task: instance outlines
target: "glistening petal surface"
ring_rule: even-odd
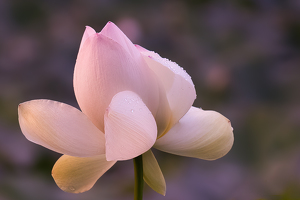
[[[160,194],[165,195],[166,191],[166,185],[165,180],[163,174],[155,157],[151,150],[149,150],[142,155],[143,161],[143,177],[145,182],[155,191]]]
[[[32,100],[20,104],[18,109],[19,117],[19,123],[22,131],[28,140],[60,153],[79,157],[92,156],[104,154],[105,150],[105,138],[103,133],[93,125],[93,123],[81,112],[77,109],[64,103],[48,100]]]
[[[213,160],[221,157],[225,155],[231,148],[233,144],[233,130],[230,121],[225,117],[219,113],[214,111],[205,111],[198,108],[192,107],[184,117],[180,119],[178,123],[174,125],[170,131],[162,137],[156,141],[154,147],[162,151],[178,155],[190,157],[194,157],[207,160]]]
[[[112,167],[116,163],[113,161],[106,161],[105,155],[101,155],[92,157],[86,157],[82,158],[65,155],[62,155],[55,164],[52,171],[52,175],[55,181],[59,188],[66,192],[73,193],[81,193],[91,189],[96,182],[106,171]]]
[[[155,120],[153,116],[150,111],[139,96],[133,92],[129,91],[124,91],[115,95],[106,111],[105,116],[105,128],[106,150],[106,156],[107,160],[126,160],[131,159],[140,155],[147,151],[152,147],[155,142],[157,135],[157,128]]]
[[[104,113],[114,95],[121,91],[128,90],[135,92],[139,95],[155,117],[161,103],[159,90],[160,91],[156,76],[151,69],[150,70],[139,52],[135,53],[129,52],[129,46],[132,45],[131,49],[135,48],[133,44],[129,41],[127,46],[115,40],[106,36],[106,35],[101,32],[90,35],[81,45],[78,55],[74,73],[74,88],[76,98],[81,109],[101,131],[104,131]],[[109,31],[110,35],[116,31],[115,35],[126,37],[118,28],[108,26],[111,30]]]
[[[173,124],[177,122],[189,109],[192,105],[196,97],[196,94],[193,82],[187,72],[174,62],[171,61],[165,58],[160,57],[160,55],[152,51],[149,51],[140,46],[136,45],[137,49],[140,51],[148,65],[155,73],[160,81],[162,82],[165,90],[167,94],[167,98],[172,112]]]

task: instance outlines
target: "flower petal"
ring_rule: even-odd
[[[105,116],[105,127],[106,149],[106,157],[108,161],[115,160],[126,160],[131,159],[137,156],[142,154],[147,151],[152,147],[155,142],[157,135],[157,128],[155,120],[153,116],[150,111],[139,96],[133,92],[129,91],[124,91],[115,95],[106,111]]]
[[[159,139],[157,141],[154,147],[162,151],[183,156],[194,157],[209,160],[213,160],[221,157],[225,155],[231,148],[233,144],[233,130],[229,120],[219,113],[214,111],[205,111],[198,108],[192,107],[185,116],[181,118],[177,124],[176,123],[169,132]]]
[[[148,65],[152,69],[163,84],[164,87],[167,94],[168,101],[173,114],[173,124],[177,123],[180,118],[187,112],[192,105],[196,97],[195,88],[190,76],[186,72],[186,71],[175,63],[167,59],[160,57],[160,55],[152,51],[149,51],[140,46],[136,45],[137,49],[140,51]]]
[[[101,34],[115,41],[119,44],[135,59],[141,59],[141,57],[140,53],[127,36],[112,22],[108,22],[105,27],[101,30],[100,34]]]
[[[166,190],[166,183],[162,172],[156,159],[151,150],[149,150],[142,155],[143,161],[143,177],[145,182],[156,192],[165,196]]]
[[[93,125],[91,121],[81,112],[77,109],[64,103],[48,100],[32,100],[20,104],[18,109],[19,117],[19,123],[22,131],[28,140],[60,153],[80,157],[92,156],[104,154],[105,150],[105,138],[103,133]]]
[[[135,47],[119,29],[109,23],[103,31],[89,36],[82,44],[78,54],[77,60],[74,73],[74,87],[76,98],[81,109],[101,131],[104,131],[104,113],[114,95],[122,91],[129,90],[138,94],[155,117],[161,103],[160,90],[156,75],[149,68],[139,52],[132,53],[132,51]],[[106,36],[112,34],[112,38]],[[115,39],[120,37],[124,39]],[[122,42],[125,41],[126,45]]]
[[[82,158],[65,155],[61,156],[55,164],[52,171],[52,175],[56,183],[63,191],[73,193],[81,193],[91,189],[98,179],[109,169],[117,162],[111,161],[106,161],[105,154],[97,156],[91,157],[86,157]]]
[[[171,123],[171,112],[170,108],[165,91],[164,86],[159,82],[160,80],[159,79],[157,83],[159,87],[159,103],[156,112],[154,112],[150,107],[150,109],[156,120],[158,129],[158,136],[159,136],[165,133],[169,129],[172,124]],[[139,60],[143,57],[142,56],[140,52],[136,47],[130,40],[114,23],[110,22],[108,22],[105,27],[104,27],[100,33],[101,34],[115,41],[123,47],[134,59]],[[153,74],[153,71],[152,73],[151,69],[149,73]]]
[[[80,46],[81,49],[81,47],[88,38],[93,35],[96,34],[95,30],[92,28],[88,26],[87,25],[83,36],[82,39]]]

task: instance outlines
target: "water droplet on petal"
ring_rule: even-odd
[[[69,188],[70,191],[75,191],[75,187],[71,186]]]
[[[131,110],[132,114],[134,111],[132,108]]]

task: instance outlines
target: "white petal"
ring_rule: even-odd
[[[143,177],[145,182],[156,192],[165,196],[166,190],[166,185],[164,177],[162,172],[156,159],[151,150],[149,150],[142,155],[143,161]]]
[[[140,155],[147,151],[152,147],[155,142],[157,135],[157,128],[155,120],[153,116],[150,111],[139,96],[133,92],[129,91],[124,91],[115,95],[106,111],[105,116],[105,127],[106,149],[106,156],[107,160],[126,160],[131,159]]]
[[[186,71],[175,63],[165,58],[160,57],[160,55],[152,51],[149,51],[140,46],[136,45],[137,49],[140,51],[148,65],[155,73],[159,79],[163,84],[164,87],[167,94],[168,101],[173,115],[173,123],[176,123],[189,109],[192,105],[196,97],[195,88],[190,76],[186,72]]]
[[[55,164],[52,171],[52,175],[56,183],[63,191],[73,193],[81,193],[91,189],[98,179],[109,169],[117,162],[111,161],[106,161],[105,155],[96,156],[92,157],[87,157],[83,158],[64,155],[62,155]]]
[[[156,76],[150,68],[147,65],[141,55],[136,49],[133,44],[126,40],[127,41],[126,46],[120,38],[116,41],[110,38],[101,32],[89,36],[82,44],[76,62],[74,74],[74,87],[76,98],[81,109],[101,131],[104,131],[104,114],[113,96],[119,92],[127,90],[133,91],[139,95],[155,117],[160,105],[160,90]],[[126,36],[121,31],[114,26],[109,25],[107,26],[110,30],[107,34],[115,35],[122,36],[123,40]],[[127,49],[135,49],[136,53],[133,53]]]
[[[154,147],[158,149],[166,152],[183,156],[194,157],[202,159],[213,160],[221,157],[225,155],[231,148],[233,144],[233,130],[231,124],[229,120],[219,113],[214,111],[205,111],[198,108],[192,107],[188,112],[178,123],[174,125],[169,132],[159,139],[157,141]]]
[[[91,121],[81,112],[77,109],[64,103],[48,100],[33,100],[31,101],[25,102],[19,105],[18,111],[19,115],[19,123],[22,131],[28,140],[60,153],[79,157],[92,156],[104,154],[105,150],[105,138],[103,133],[93,125]]]

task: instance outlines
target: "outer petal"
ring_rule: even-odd
[[[60,153],[79,157],[92,156],[104,154],[105,150],[105,141],[104,134],[94,126],[92,122],[81,112],[77,109],[64,103],[48,100],[32,100],[19,105],[18,111],[19,115],[19,123],[22,131],[28,140]]]
[[[158,121],[166,121],[163,126],[167,127],[169,120],[164,116],[157,116],[161,105],[168,107],[167,101],[163,101],[165,97],[161,96],[159,83],[156,76],[153,72],[147,65],[141,55],[125,35],[112,23],[108,23],[100,33],[91,35],[87,39],[83,40],[78,55],[74,73],[74,88],[76,97],[80,107],[83,111],[100,130],[104,131],[104,113],[114,95],[122,91],[129,90],[138,94]]]
[[[173,124],[178,122],[178,121],[189,109],[192,105],[196,97],[195,88],[190,76],[186,72],[186,71],[176,64],[176,63],[164,58],[160,57],[160,55],[152,51],[149,51],[140,46],[136,45],[137,48],[142,54],[149,67],[153,70],[162,83],[167,93],[167,97],[173,116]]]
[[[92,157],[88,157],[82,158],[63,155],[59,159],[55,164],[52,171],[52,175],[56,183],[63,191],[73,193],[81,193],[91,189],[98,179],[109,169],[117,162],[111,161],[106,161],[105,155],[96,156]]]
[[[155,142],[157,135],[157,128],[155,120],[153,116],[150,111],[139,96],[133,92],[129,91],[124,91],[115,95],[106,111],[105,116],[105,127],[106,149],[106,156],[107,160],[126,160],[131,159],[137,156],[142,154],[147,151],[152,147]]]
[[[155,191],[165,196],[166,190],[166,185],[165,180],[158,163],[156,159],[151,150],[149,150],[142,155],[143,161],[143,177],[145,182]]]
[[[176,124],[172,128],[168,133],[159,139],[157,141],[154,147],[158,149],[166,152],[183,156],[194,157],[209,160],[213,160],[221,157],[225,155],[231,148],[233,144],[233,130],[231,126],[230,121],[222,115],[214,111],[205,111],[199,108],[191,107],[187,114]]]

